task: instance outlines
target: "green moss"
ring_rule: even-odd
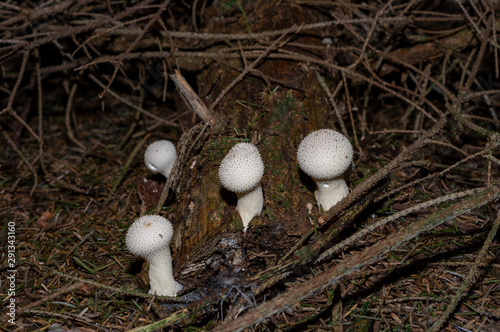
[[[208,161],[215,162],[220,162],[231,148],[237,143],[242,142],[248,141],[248,139],[242,139],[230,137],[221,137],[212,140],[206,144],[201,153],[202,157]]]
[[[269,121],[277,122],[279,125],[278,129],[282,132],[283,130],[290,131],[290,120],[293,115],[297,114],[297,110],[303,106],[301,105],[297,105],[297,101],[293,95],[292,91],[288,91],[283,98],[279,98],[276,102],[274,107],[269,117]]]

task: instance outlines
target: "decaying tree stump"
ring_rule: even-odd
[[[177,232],[174,242],[174,261],[179,280],[192,280],[191,288],[217,282],[226,282],[226,286],[232,285],[235,278],[254,274],[264,266],[274,263],[283,255],[306,233],[315,226],[309,221],[306,203],[314,201],[314,182],[299,169],[296,158],[297,147],[303,137],[313,130],[324,128],[336,128],[334,115],[318,82],[314,67],[280,59],[268,60],[259,64],[229,91],[213,111],[216,120],[206,131],[198,143],[199,149],[183,162],[179,174],[179,184],[175,189],[178,194],[178,205],[175,218]],[[235,209],[236,196],[223,188],[218,179],[218,165],[225,155],[238,142],[251,142],[258,147],[265,165],[265,172],[262,182],[264,197],[264,208],[262,215],[253,219],[245,235],[243,232],[241,220]],[[196,77],[200,88],[199,94],[208,106],[241,73],[237,70],[227,70],[227,66],[213,63]],[[303,10],[290,6],[289,10],[303,17],[302,23],[308,23],[314,20],[313,16],[304,14]],[[246,65],[240,60],[230,60],[231,66],[244,70]],[[281,87],[272,81],[279,81]],[[319,32],[310,30],[313,35]],[[295,41],[300,42],[302,37]]]
[[[325,112],[318,112],[319,109],[326,109],[325,99],[320,97],[319,87],[312,71],[306,75],[307,91],[285,90],[276,91],[271,95],[264,94],[266,88],[263,84],[257,88],[255,82],[247,80],[239,84],[228,97],[258,104],[265,100],[263,107],[246,107],[234,105],[230,114],[221,106],[215,117],[221,120],[207,132],[207,140],[200,152],[191,158],[181,172],[183,178],[179,185],[179,203],[176,216],[179,232],[175,242],[178,262],[195,264],[208,259],[215,246],[219,246],[222,255],[228,255],[225,242],[232,242],[232,251],[236,250],[239,255],[248,256],[250,250],[275,259],[281,255],[312,226],[308,220],[306,203],[314,201],[313,194],[314,183],[300,172],[296,159],[296,149],[302,138],[311,130],[334,127],[334,119]],[[229,149],[240,141],[250,141],[258,147],[265,165],[265,172],[262,182],[264,194],[264,209],[261,216],[253,219],[247,234],[243,234],[241,219],[235,210],[236,200],[235,195],[222,188],[218,178],[218,165]],[[236,265],[232,267],[231,258],[227,258],[227,262],[217,262],[229,268],[242,268],[248,264],[247,259],[238,259]],[[228,271],[219,270],[218,266],[212,266],[214,273],[225,275]],[[258,88],[262,88],[260,100],[246,92],[260,93]],[[293,63],[284,63],[281,65],[292,67]],[[223,76],[220,81],[228,81]]]

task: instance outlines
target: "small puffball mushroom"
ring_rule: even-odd
[[[128,250],[132,253],[145,259],[149,262],[149,268],[150,288],[149,293],[164,296],[175,296],[184,287],[174,280],[171,257],[169,246],[173,233],[173,228],[170,222],[166,219],[158,215],[148,215],[139,218],[132,224],[127,233],[126,238],[126,245]]]
[[[297,157],[300,167],[304,172],[315,180],[317,187],[315,194],[318,206],[322,207],[325,212],[350,193],[342,174],[347,170],[352,163],[353,153],[352,145],[346,137],[340,133],[329,129],[321,129],[311,133],[303,139],[298,148]]]
[[[145,163],[148,169],[154,172],[158,172],[163,174],[167,179],[175,162],[177,158],[177,154],[176,149],[174,144],[167,140],[159,140],[149,145],[146,150],[144,155]]]
[[[261,214],[263,207],[263,194],[260,182],[264,172],[264,165],[257,148],[252,143],[238,143],[230,150],[221,162],[219,169],[219,178],[222,185],[228,190],[236,193],[238,200],[236,209],[241,216],[244,228],[244,232],[246,232],[247,227],[253,217]]]
[[[326,47],[330,47],[333,43],[332,39],[330,37],[326,37],[322,39],[322,45],[323,43]]]

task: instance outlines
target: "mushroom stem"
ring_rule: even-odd
[[[243,223],[244,228],[244,232],[246,232],[247,227],[253,217],[261,214],[263,207],[263,194],[261,185],[259,184],[253,189],[247,192],[241,193],[237,193],[238,200],[236,209],[240,215]]]
[[[149,293],[164,296],[176,296],[183,286],[179,283],[175,281],[173,274],[170,249],[167,247],[148,255],[147,259],[149,263],[149,267],[150,289]]]
[[[306,136],[299,145],[297,152],[297,158],[301,169],[315,180],[318,188],[315,192],[315,196],[319,207],[326,211],[339,202],[344,197],[348,195],[349,190],[342,174],[347,171],[352,164],[353,152],[352,146],[347,138],[343,135],[330,129],[322,129],[313,132]]]
[[[329,180],[325,180],[321,181],[316,179],[317,189],[315,192],[315,197],[317,201],[318,207],[322,207],[323,210],[326,211],[336,204],[344,197],[348,195],[349,191],[348,187],[343,177],[342,176]]]
[[[244,232],[246,232],[247,227],[253,217],[261,213],[263,206],[263,195],[260,183],[264,172],[264,165],[257,148],[250,143],[238,143],[232,148],[223,159],[219,168],[219,179],[225,188],[237,194],[238,200],[236,209],[240,214],[244,228]]]

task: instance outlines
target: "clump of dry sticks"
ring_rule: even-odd
[[[274,330],[397,331],[492,331],[500,329],[499,196],[500,137],[499,6],[494,0],[390,1],[365,2],[289,1],[140,1],[50,0],[43,2],[0,1],[0,128],[3,144],[0,153],[1,285],[2,308],[15,301],[15,310],[0,312],[3,331],[51,330],[166,330],[270,331]],[[354,167],[348,179],[352,193],[325,213],[314,207],[313,189],[295,164],[296,145],[309,131],[327,127],[336,129],[349,137],[355,149]],[[149,296],[141,278],[141,262],[124,249],[125,232],[136,217],[154,211],[168,217],[177,228],[173,253],[176,277],[187,290],[177,299]],[[231,145],[240,140],[256,143],[266,164],[264,211],[243,238],[232,199],[225,199],[216,176],[218,162]],[[142,163],[143,148],[154,139],[170,139],[178,144],[179,159],[168,182],[149,174]],[[239,256],[234,266],[210,257],[233,257]],[[221,247],[216,240],[229,238],[238,245]],[[3,277],[14,274],[13,284]]]

